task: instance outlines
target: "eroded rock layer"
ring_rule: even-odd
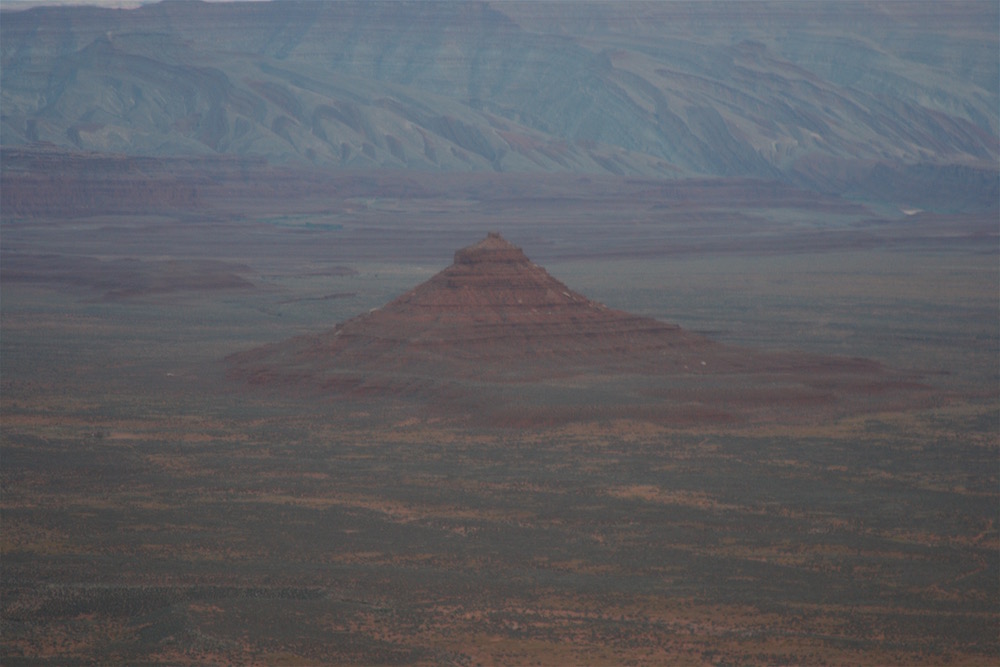
[[[671,324],[613,309],[579,295],[528,259],[520,249],[493,233],[478,243],[458,251],[451,266],[381,308],[339,324],[331,330],[258,348],[229,357],[232,374],[251,385],[319,390],[329,394],[406,396],[427,399],[437,406],[450,405],[501,422],[547,419],[558,412],[572,419],[597,415],[641,414],[671,421],[726,421],[751,415],[782,418],[832,406],[841,411],[884,409],[927,390],[910,376],[894,373],[875,361],[788,352],[764,352],[720,344]]]
[[[721,350],[721,346],[677,326],[606,307],[573,291],[528,259],[520,249],[492,232],[485,240],[456,252],[453,265],[381,308],[343,323],[328,332],[273,345],[237,357],[241,365],[258,366],[258,377],[293,368],[306,375],[352,370],[418,373],[448,377],[521,380],[559,376],[590,370],[626,372],[695,369],[701,353]]]

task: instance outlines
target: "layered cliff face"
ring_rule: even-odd
[[[238,356],[237,363],[252,380],[263,381],[276,376],[299,376],[321,381],[324,375],[357,372],[412,374],[449,378],[528,381],[589,371],[624,372],[673,368],[692,364],[690,354],[719,346],[676,326],[606,307],[575,292],[528,259],[520,249],[493,232],[480,242],[456,252],[453,265],[381,308],[348,321],[323,334],[299,338]]]
[[[85,8],[49,8],[5,13],[2,23],[2,145],[52,144],[64,149],[149,156],[234,155],[326,168],[610,174],[666,178],[691,175],[780,179],[830,192],[870,196],[918,198],[918,206],[956,207],[948,188],[933,188],[939,177],[956,178],[964,189],[995,178],[998,152],[996,3],[805,3],[560,3],[306,2],[268,3],[159,3],[126,12]],[[995,190],[959,199],[962,206],[991,206]],[[907,188],[910,168],[933,175]],[[864,176],[877,167],[887,174],[879,180]]]
[[[616,403],[618,409],[662,416],[708,415],[713,420],[754,412],[864,403],[875,408],[922,387],[872,361],[785,352],[765,352],[723,345],[677,326],[610,308],[576,293],[528,259],[521,250],[493,232],[480,242],[456,252],[453,265],[382,307],[347,321],[326,332],[299,337],[230,356],[230,375],[250,385],[356,396],[384,395],[414,397],[440,404],[449,400],[493,415],[497,399],[521,404],[529,394],[536,397],[532,409],[551,417],[546,405],[570,402],[587,415]]]

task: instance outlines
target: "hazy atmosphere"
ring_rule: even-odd
[[[1000,261],[1000,6],[995,2],[574,2],[47,2],[0,0],[0,661],[5,665],[161,664],[170,665],[991,665],[1000,661]]]

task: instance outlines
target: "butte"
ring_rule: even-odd
[[[229,375],[249,385],[277,391],[298,391],[347,399],[396,398],[418,401],[430,411],[498,423],[529,424],[595,418],[634,418],[670,423],[816,419],[858,411],[893,409],[925,401],[931,391],[913,375],[895,372],[871,360],[789,352],[768,352],[721,344],[672,324],[610,308],[571,290],[498,234],[490,233],[484,240],[455,252],[453,264],[384,306],[341,323],[327,331],[295,338],[228,356]]]

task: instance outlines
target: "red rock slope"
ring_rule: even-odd
[[[327,333],[302,337],[236,356],[238,365],[251,369],[250,378],[262,382],[275,375],[313,376],[352,371],[412,373],[471,379],[528,381],[595,370],[623,372],[681,370],[701,361],[699,355],[722,347],[673,325],[606,307],[575,292],[529,260],[521,250],[493,232],[480,242],[456,252],[453,265],[381,308],[344,322]]]
[[[523,394],[547,386],[541,402],[565,402],[569,394],[576,405],[598,398],[635,406],[687,406],[725,416],[783,406],[794,408],[838,404],[885,406],[885,398],[916,388],[912,381],[868,360],[788,353],[769,353],[723,345],[673,325],[606,307],[575,292],[530,261],[519,248],[493,233],[482,241],[456,252],[453,265],[381,308],[339,324],[330,331],[300,337],[230,356],[231,374],[251,384],[275,387],[292,386],[334,393],[421,396],[438,401],[458,398],[465,406],[489,403],[472,398],[478,390],[489,389],[491,397],[511,394],[497,387],[517,385]],[[623,399],[620,387],[631,395]]]

